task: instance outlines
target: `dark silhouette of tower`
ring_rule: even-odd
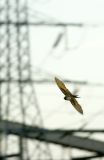
[[[24,128],[26,124],[34,126],[42,126],[43,124],[36,95],[32,80],[30,56],[29,41],[29,25],[28,21],[27,0],[0,0],[0,122],[5,121],[18,122],[23,124],[23,131],[24,133]],[[6,157],[18,157],[22,160],[39,159],[51,159],[51,155],[48,147],[46,143],[41,143],[38,141],[25,139],[21,132],[21,136],[11,136],[7,134],[7,125],[0,133],[0,153],[1,159],[6,159]]]

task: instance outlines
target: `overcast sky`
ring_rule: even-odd
[[[42,1],[36,1],[32,7],[30,14],[34,13],[34,16],[31,16],[32,21],[36,21],[35,15],[37,15],[37,10],[39,13],[39,17],[45,21],[51,18],[56,21],[68,22],[81,23],[87,24],[83,27],[69,27],[65,28],[57,27],[31,27],[31,44],[32,62],[34,66],[39,66],[39,67],[49,71],[51,73],[59,75],[62,77],[71,79],[80,80],[87,80],[103,82],[104,80],[104,74],[103,70],[104,66],[104,1],[102,0],[75,0],[48,0]],[[52,49],[52,46],[57,38],[59,33],[67,32],[64,37],[56,48]],[[64,43],[67,35],[67,44]],[[96,27],[92,26],[96,24]]]
[[[59,27],[50,27],[46,26],[30,27],[31,57],[33,69],[34,71],[36,66],[54,75],[58,75],[62,78],[66,78],[76,80],[86,80],[94,82],[99,82],[104,83],[104,70],[103,72],[104,64],[104,0],[40,0],[32,1],[29,5],[31,9],[30,12],[30,17],[32,21],[38,21],[42,20],[52,22],[53,20],[59,22],[65,22],[82,23],[86,25],[83,27],[69,27],[65,28]],[[78,94],[82,97],[78,100],[83,108],[84,112],[84,117],[77,113],[70,103],[63,100],[63,95],[58,89],[56,85],[42,85],[35,85],[36,92],[39,104],[40,109],[43,116],[45,127],[52,128],[63,128],[67,129],[72,128],[78,128],[84,124],[88,123],[86,127],[93,129],[94,128],[102,128],[103,126],[102,122],[104,115],[104,87],[82,86],[78,86],[79,90]],[[65,34],[56,48],[52,48],[53,45],[57,38],[59,34],[64,32]],[[76,86],[69,84],[66,85],[73,91]],[[99,139],[103,137],[98,135],[92,135]],[[34,75],[37,76],[38,72]]]
[[[32,16],[30,17],[32,21],[36,21],[36,16],[38,21],[42,20],[52,22],[52,20],[66,22],[80,23],[84,23],[86,25],[83,27],[69,27],[65,28],[59,27],[52,27],[42,26],[34,27],[36,26],[30,28],[31,55],[33,68],[34,71],[36,66],[54,75],[58,75],[62,78],[66,78],[76,80],[86,80],[94,82],[99,82],[104,83],[104,74],[103,70],[104,66],[104,9],[104,1],[102,0],[57,0],[53,0],[33,1],[31,0],[32,3],[29,4],[29,8],[33,8],[29,12]],[[71,111],[75,113],[73,108],[69,108],[69,103],[63,101],[63,96],[56,86],[54,88],[49,85],[48,88],[44,86],[38,86],[36,89],[43,115],[47,117],[47,114],[50,115],[56,116],[56,119],[62,119],[61,115],[64,117],[68,116],[67,120],[70,119],[69,115]],[[90,116],[96,113],[96,111],[102,110],[103,102],[103,88],[80,87],[80,94],[82,98],[79,100],[82,106],[85,106],[84,110],[85,114],[85,121]],[[53,45],[57,38],[59,34],[64,32],[65,34],[61,40],[59,44],[56,48],[52,48]],[[53,119],[48,120],[48,122],[46,117],[45,119],[48,126],[51,124],[55,127],[55,123],[51,123]],[[56,128],[62,126],[66,126],[64,120],[63,125],[58,123]],[[72,92],[73,88],[74,90],[73,86],[68,85]],[[80,123],[83,118],[78,116]],[[78,119],[75,119],[75,124]],[[34,75],[37,76],[38,73]],[[62,113],[65,112],[65,115]],[[96,23],[96,27],[94,26]],[[57,98],[55,97],[60,96]]]

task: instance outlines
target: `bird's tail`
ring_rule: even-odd
[[[81,98],[77,95],[73,95],[74,98]]]

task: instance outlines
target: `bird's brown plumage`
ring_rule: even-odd
[[[57,85],[62,92],[67,98],[67,100],[69,100],[75,109],[82,114],[83,114],[83,111],[81,106],[77,101],[75,98],[75,95],[74,95],[67,89],[65,85],[62,81],[55,77],[55,81]]]
[[[55,81],[60,90],[62,91],[64,95],[68,95],[67,94],[71,96],[72,96],[71,92],[67,89],[65,85],[62,81],[55,77]]]

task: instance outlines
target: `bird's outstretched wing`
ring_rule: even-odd
[[[57,85],[64,95],[72,95],[70,91],[67,89],[65,85],[62,81],[55,77],[55,81]]]
[[[75,98],[71,98],[70,101],[73,106],[79,113],[83,114],[83,111],[81,106],[77,101]]]

